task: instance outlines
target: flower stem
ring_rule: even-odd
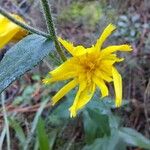
[[[59,55],[64,62],[66,60],[66,56],[64,54],[58,41],[57,38],[54,25],[51,13],[50,5],[48,1],[49,0],[41,0],[41,4],[43,8],[44,15],[46,20],[48,30],[53,40],[54,40],[56,49]]]
[[[47,38],[51,38],[50,35],[49,35],[45,33],[30,26],[19,21],[10,15],[7,11],[0,7],[0,14],[1,14],[13,22],[19,26],[23,28],[31,33],[33,33],[43,36]]]

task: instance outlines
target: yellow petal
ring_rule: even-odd
[[[108,96],[109,92],[108,93],[108,89],[105,83],[102,79],[100,79],[95,76],[93,78],[94,83],[97,85],[101,92],[102,98],[106,96]]]
[[[72,58],[68,60],[61,65],[52,71],[50,73],[49,71],[50,77],[43,80],[44,83],[47,84],[53,82],[64,80],[69,79],[75,77],[77,73],[75,67],[76,69],[76,61],[75,63],[74,58],[73,60]]]
[[[58,39],[60,43],[64,46],[67,51],[74,56],[79,56],[85,54],[87,52],[85,48],[82,46],[75,46],[77,47],[73,46],[73,44],[67,41],[62,39],[62,38],[59,37]]]
[[[45,84],[50,84],[51,82],[51,78],[46,78],[41,81]]]
[[[103,60],[102,62],[101,60],[101,63],[98,69],[103,72],[107,74],[108,76],[112,77],[112,70],[111,72],[112,68],[112,67],[114,63],[114,60],[113,63],[111,61],[107,61]],[[109,82],[109,81],[108,80],[108,82]]]
[[[3,33],[1,32],[5,29],[5,25],[6,25],[8,20],[2,15],[0,13],[0,26],[1,24],[0,29],[0,33]]]
[[[81,92],[80,89],[79,89],[77,93],[74,101],[72,106],[69,108],[70,114],[70,116],[71,118],[76,116],[77,113],[76,108],[76,104],[79,98]]]
[[[115,63],[115,59],[109,60],[111,59],[105,59],[101,61],[101,65],[103,69],[104,67],[105,66],[111,66]]]
[[[120,62],[124,61],[124,58],[122,58],[114,57],[114,61],[116,62]]]
[[[20,29],[14,36],[11,40],[11,42],[15,42],[13,43],[17,42],[22,39],[26,36],[28,35],[28,31],[24,30],[25,29]]]
[[[87,82],[85,81],[83,76],[81,76],[79,80],[79,89],[77,93],[74,101],[72,106],[71,106],[69,110],[70,110],[70,115],[71,117],[75,117],[76,115],[76,107],[75,107],[77,103],[80,95],[82,91],[86,88],[87,84]],[[73,105],[74,107],[72,107]],[[82,80],[81,81],[81,79],[82,79]]]
[[[91,46],[93,47],[86,48],[86,52],[89,54],[93,53],[93,55],[96,51],[97,53],[97,51],[94,45]]]
[[[95,76],[99,78],[108,82],[111,82],[113,80],[111,76],[105,72],[101,70],[101,71],[97,69],[95,72]]]
[[[122,45],[117,45],[109,46],[102,50],[101,53],[101,57],[103,57],[110,54],[111,53],[118,51],[131,51],[132,49],[133,48],[129,45],[126,44]]]
[[[95,90],[95,85],[94,83],[88,86],[82,91],[78,91],[77,95],[76,96],[75,100],[73,104],[70,108],[69,111],[70,109],[70,113],[71,117],[75,117],[77,113],[77,111],[83,108],[90,100],[94,94]]]
[[[12,42],[16,42],[20,40],[26,36],[28,35],[28,31],[20,27],[19,26],[19,30],[14,36],[11,40]],[[17,15],[13,14],[12,15],[12,16],[21,22],[26,24],[24,20],[24,19]]]
[[[97,50],[100,50],[103,44],[108,37],[116,28],[114,25],[110,24],[104,29],[104,30],[101,35],[97,41],[95,46]]]
[[[72,51],[74,56],[79,56],[84,54],[87,53],[87,49],[84,47],[80,45],[78,46],[77,46],[72,50],[74,51]]]
[[[58,41],[66,48],[64,49],[68,50],[73,56],[72,51],[74,48],[73,44],[67,41],[62,39],[63,38],[58,37]]]
[[[51,70],[50,74],[55,76],[56,75],[62,75],[62,74],[72,70],[72,67],[73,69],[75,65],[75,61],[73,60],[76,60],[72,58],[70,59],[69,59],[66,61],[61,65],[52,71]]]
[[[71,81],[58,91],[56,95],[52,98],[53,105],[56,103],[65,95],[71,90],[78,84],[78,80],[76,79],[75,79]]]
[[[57,75],[55,76],[51,76],[46,78],[42,80],[44,84],[49,84],[55,82],[66,80],[73,78],[77,75],[76,72],[65,72],[67,73]]]
[[[113,67],[112,71],[114,83],[115,92],[116,98],[115,99],[115,103],[116,107],[117,107],[121,106],[122,102],[122,78],[120,74],[118,73],[117,69]]]
[[[23,30],[22,28],[15,24],[5,17],[1,15],[0,16],[0,48],[3,48],[6,44],[12,40],[13,40],[13,39],[17,33],[18,32],[21,30]],[[18,20],[22,21],[23,23],[23,19],[20,17],[16,15],[11,15]]]
[[[124,60],[124,58],[118,58],[116,54],[111,54],[107,55],[102,58],[101,59],[101,60],[106,61],[114,60],[112,61],[116,62],[120,62]],[[112,62],[112,64],[113,64],[113,63]]]
[[[13,37],[18,31],[19,29],[15,27],[12,25],[6,25],[6,27],[5,31],[1,32],[0,33],[0,48],[2,48],[9,42],[10,42]]]

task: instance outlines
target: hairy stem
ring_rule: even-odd
[[[54,25],[51,13],[50,4],[49,5],[48,0],[41,0],[41,4],[43,8],[44,15],[46,20],[48,30],[53,40],[54,40],[56,49],[59,55],[64,62],[66,60],[66,58],[57,39],[57,38]]]

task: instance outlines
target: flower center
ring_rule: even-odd
[[[91,62],[87,62],[85,65],[85,69],[87,72],[91,72],[91,71],[95,70],[95,63]]]
[[[86,54],[79,57],[78,61],[81,67],[82,67],[82,71],[88,76],[90,77],[91,76],[94,74],[95,70],[99,68],[100,61],[99,57],[100,59],[100,55],[96,53],[97,54],[93,53],[89,53],[91,54],[86,53]]]

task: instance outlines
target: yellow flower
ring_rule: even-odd
[[[116,68],[114,66],[115,63],[123,60],[123,58],[118,58],[114,52],[119,51],[130,51],[132,50],[131,46],[125,44],[123,45],[114,45],[103,48],[102,47],[103,44],[108,37],[116,27],[114,25],[110,24],[105,28],[105,29],[102,34],[97,41],[96,44],[89,48],[86,48],[82,46],[73,46],[73,44],[66,41],[60,38],[58,39],[60,42],[72,56],[71,58],[70,58],[65,62],[57,68],[50,72],[49,71],[50,77],[44,79],[43,81],[46,85],[47,84],[59,81],[71,79],[72,80],[63,87],[62,87],[52,99],[53,104],[57,103],[59,100],[71,90],[77,86],[78,86],[78,91],[72,106],[69,108],[71,117],[75,117],[77,113],[77,111],[83,108],[90,100],[94,94],[97,86],[101,92],[102,98],[106,96],[108,96],[109,92],[106,83],[112,82],[114,83],[115,95],[116,95],[115,102],[116,107],[120,106],[122,102],[122,79]]]
[[[14,42],[18,41],[24,37],[26,34],[27,36],[27,31],[23,29],[19,26],[15,24],[8,19],[2,15],[0,13],[0,48],[2,48],[7,44],[10,42]],[[18,15],[12,14],[13,17],[18,20],[22,22],[24,22],[24,20],[20,17]]]

